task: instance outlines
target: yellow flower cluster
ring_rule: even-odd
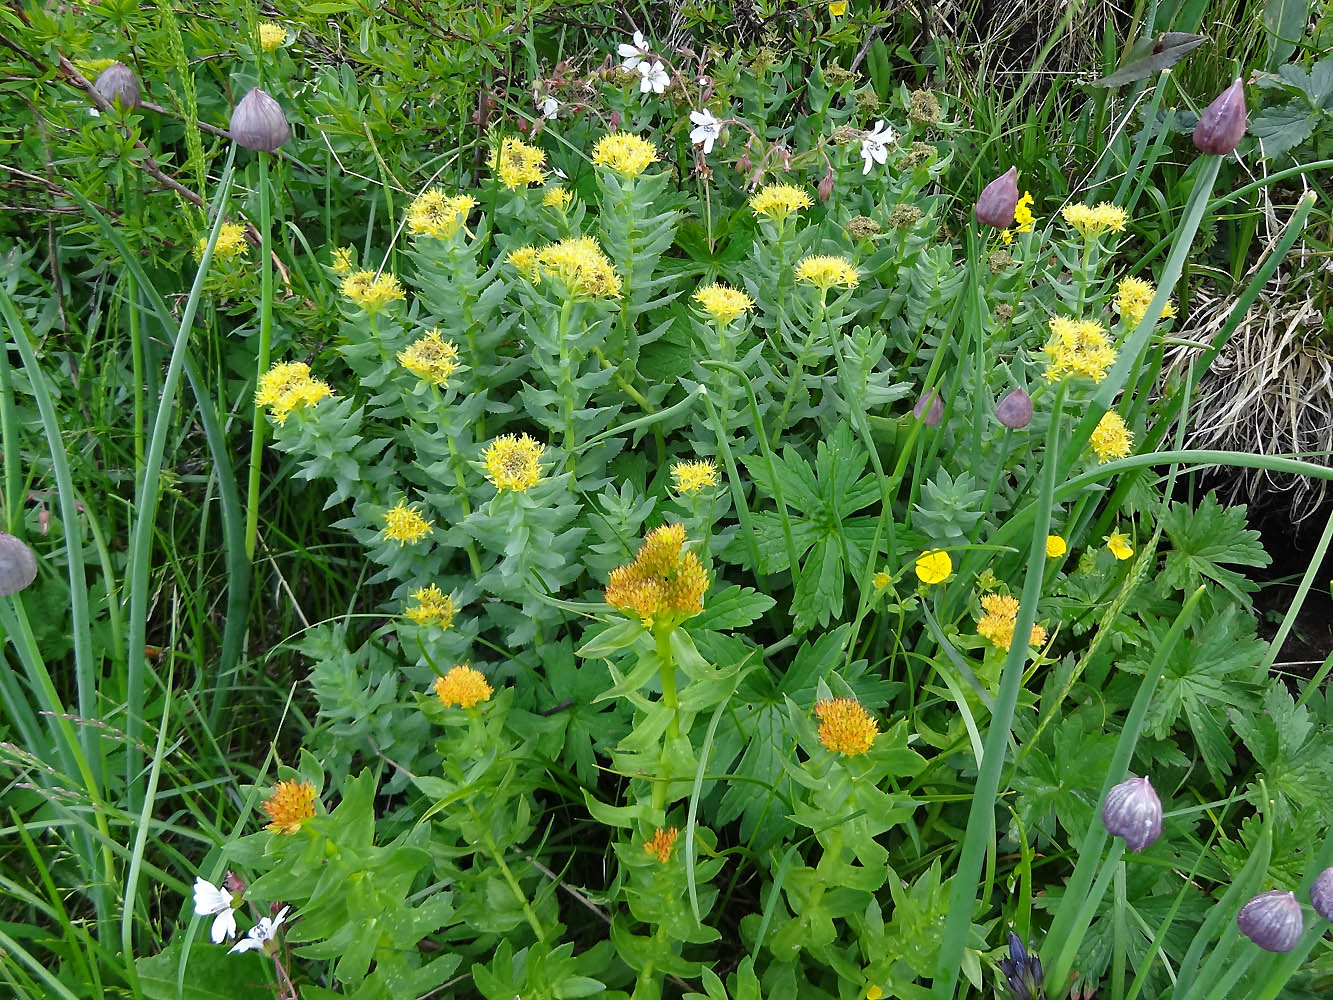
[[[477,202],[469,195],[448,196],[441,188],[432,187],[416,197],[409,208],[406,225],[411,233],[449,239],[466,223],[467,216]]]
[[[1020,607],[1018,600],[1011,596],[992,593],[981,596],[981,603],[985,613],[977,624],[977,633],[988,640],[997,648],[1008,652],[1011,645]],[[1033,625],[1030,633],[1029,646],[1041,646],[1047,636],[1047,630],[1039,625]]]
[[[483,454],[487,478],[501,493],[505,490],[524,492],[536,484],[541,478],[540,459],[546,447],[527,434],[519,436],[510,434],[494,439]]]
[[[406,609],[405,616],[418,625],[436,624],[447,630],[451,627],[456,611],[455,603],[451,595],[446,595],[435,583],[416,591],[411,595],[416,604]]]
[[[314,785],[306,781],[284,780],[278,782],[267,799],[261,804],[260,809],[272,821],[266,826],[269,831],[290,835],[297,833],[305,822],[314,816],[317,793]]]
[[[1126,325],[1131,328],[1137,327],[1144,317],[1157,290],[1153,283],[1134,277],[1126,277],[1119,282],[1115,301],[1116,307]],[[1168,299],[1162,308],[1161,319],[1173,318],[1177,313],[1173,300]]]
[[[1075,204],[1066,206],[1061,213],[1067,223],[1087,238],[1095,238],[1107,232],[1122,233],[1128,221],[1128,216],[1125,210],[1107,202],[1102,202],[1095,206]]]
[[[1087,377],[1098,383],[1104,379],[1108,370],[1115,362],[1117,356],[1101,325],[1095,321],[1056,316],[1049,320],[1051,337],[1043,349],[1048,358],[1046,378],[1053,381],[1071,375]]]
[[[707,574],[695,552],[684,551],[686,536],[684,524],[677,523],[662,526],[648,533],[632,564],[613,569],[603,596],[607,604],[640,618],[650,628],[655,621],[665,618],[670,623],[697,615],[703,609],[703,596],[708,586]]]
[[[675,489],[682,494],[693,495],[705,487],[715,487],[720,483],[716,466],[713,460],[707,459],[699,461],[675,463],[670,469]]]
[[[384,512],[386,523],[383,534],[389,539],[398,541],[400,545],[417,542],[431,532],[433,524],[416,511],[408,507],[401,499],[395,507]]]
[[[555,208],[562,212],[566,211],[574,198],[572,192],[562,186],[555,186],[548,189],[545,193],[542,200],[543,206]]]
[[[286,39],[286,30],[280,25],[270,22],[264,22],[259,25],[258,30],[260,45],[265,52],[270,52],[274,51],[283,45]]]
[[[565,240],[538,248],[526,246],[511,252],[505,260],[536,284],[543,273],[558,277],[574,298],[619,297],[622,281],[594,238],[584,236]]]
[[[933,585],[943,582],[949,576],[953,569],[951,559],[946,551],[938,549],[933,549],[922,553],[917,559],[914,568],[917,576],[924,584]]]
[[[675,826],[666,829],[657,828],[653,837],[645,842],[643,846],[646,854],[656,858],[661,864],[666,864],[669,860],[678,836],[678,830]]]
[[[878,732],[877,725],[857,700],[848,698],[821,700],[815,704],[814,712],[819,719],[818,737],[821,744],[831,751],[849,756],[863,755],[869,751]]]
[[[786,184],[770,184],[765,186],[752,196],[749,203],[756,214],[765,216],[779,222],[783,221],[794,212],[811,207],[813,202],[809,195],[802,189]]]
[[[456,345],[449,341],[443,340],[439,331],[434,329],[399,353],[396,358],[405,367],[423,380],[439,386],[447,385],[448,380],[459,367],[459,353]]]
[[[1130,454],[1133,442],[1133,435],[1119,414],[1110,409],[1100,419],[1090,438],[1090,442],[1098,457],[1099,464],[1115,459],[1125,458]]]
[[[594,146],[592,161],[595,165],[609,167],[624,176],[632,178],[640,175],[659,157],[654,143],[628,132],[613,132],[602,137]]]
[[[397,278],[391,274],[378,274],[368,269],[347,274],[340,286],[340,290],[343,295],[368,312],[377,312],[390,302],[403,300],[405,296],[403,289]]]
[[[1107,548],[1117,560],[1125,560],[1131,557],[1134,551],[1126,534],[1117,531],[1106,537]]]
[[[811,255],[804,258],[798,263],[795,274],[796,280],[813,284],[825,291],[835,285],[840,285],[853,288],[859,284],[859,274],[854,265],[844,257],[824,255]]]
[[[510,252],[506,257],[504,261],[517,269],[525,277],[535,283],[540,283],[540,271],[536,248],[531,245],[526,245]]]
[[[503,140],[498,154],[493,151],[488,164],[496,173],[501,183],[510,190],[516,190],[543,181],[544,174],[541,168],[545,161],[545,153],[540,149],[529,145],[514,137],[510,137]]]
[[[230,261],[247,254],[249,247],[245,234],[244,226],[231,222],[224,222],[220,227],[218,237],[214,247],[214,258],[223,261]],[[200,261],[207,246],[207,237],[199,239],[195,245],[194,258]]]
[[[444,707],[459,707],[470,709],[491,697],[493,690],[481,672],[464,665],[456,665],[442,677],[437,677],[433,684],[433,690]]]
[[[1015,209],[1015,231],[1019,233],[1028,233],[1032,231],[1035,219],[1031,209],[1033,202],[1033,196],[1025,190],[1023,195],[1017,203]]]
[[[308,365],[300,361],[274,364],[259,380],[256,393],[256,406],[267,406],[275,420],[282,425],[293,410],[299,407],[312,406],[331,394],[329,386],[322,381],[311,377]]]
[[[727,324],[754,307],[754,301],[748,295],[736,289],[715,282],[697,289],[692,298],[721,324]]]
[[[350,273],[354,265],[352,247],[346,247],[336,248],[333,252],[331,260],[331,268],[335,274],[344,275]]]

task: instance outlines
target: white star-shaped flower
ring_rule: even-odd
[[[201,877],[197,877],[194,886],[194,912],[200,916],[215,916],[210,935],[211,939],[215,945],[236,934],[236,923],[232,893],[216,886]]]
[[[625,43],[619,43],[617,52],[623,61],[623,68],[631,71],[637,69],[650,53],[650,48],[649,44],[641,32],[635,31],[633,35],[633,44]]]
[[[656,60],[650,65],[646,60],[639,63],[638,70],[641,76],[640,87],[641,94],[645,95],[651,92],[662,95],[671,80],[661,61]]]
[[[693,144],[702,146],[704,155],[711,154],[715,142],[721,135],[721,125],[717,118],[707,109],[702,111],[692,111],[689,115],[691,123],[695,126],[690,133],[690,139]]]
[[[275,938],[277,929],[284,919],[291,907],[284,906],[275,918],[261,917],[256,925],[250,928],[245,937],[240,940],[230,949],[229,953],[242,953],[252,950],[264,950],[267,943]]]
[[[875,128],[861,140],[861,155],[864,161],[863,175],[869,174],[875,163],[882,165],[886,163],[888,155],[888,145],[894,141],[895,135],[891,127],[880,120],[875,123]]]
[[[549,95],[541,101],[539,106],[542,117],[546,119],[554,119],[557,115],[560,106],[558,100],[553,96]]]

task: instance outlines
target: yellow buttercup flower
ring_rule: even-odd
[[[1049,320],[1051,336],[1042,350],[1047,356],[1046,378],[1053,381],[1071,375],[1087,377],[1098,383],[1104,379],[1109,369],[1115,362],[1117,355],[1101,325],[1094,321],[1055,316]]]
[[[411,204],[407,218],[407,226],[410,233],[448,239],[465,225],[468,214],[476,204],[476,200],[468,195],[447,196],[441,188],[433,187],[420,194]]]
[[[382,274],[376,275],[374,271],[364,270],[348,274],[343,280],[340,286],[341,293],[366,311],[372,313],[376,312],[391,302],[405,299],[405,294],[397,278],[391,274]]]
[[[267,52],[272,52],[279,48],[285,43],[287,34],[286,29],[279,25],[271,22],[261,22],[258,28],[259,39],[261,48]]]
[[[670,469],[675,488],[680,493],[690,495],[695,494],[705,487],[715,487],[720,485],[716,465],[711,458],[699,461],[675,463]]]
[[[675,826],[666,829],[657,828],[653,837],[643,844],[645,853],[656,858],[661,864],[666,864],[669,860],[678,836],[678,830]]]
[[[595,240],[586,236],[564,240],[541,248],[534,254],[541,271],[558,277],[574,298],[619,297],[621,289],[621,279]]]
[[[1020,607],[1018,600],[1009,595],[993,594],[984,594],[980,600],[985,613],[977,624],[977,633],[988,640],[997,648],[1008,652],[1011,645]],[[1039,625],[1034,625],[1031,630],[1028,645],[1039,646],[1045,642],[1047,634],[1046,629]]]
[[[1126,277],[1119,282],[1115,301],[1116,307],[1126,325],[1131,328],[1136,327],[1143,319],[1157,291],[1156,287],[1150,282],[1134,277]],[[1162,308],[1161,319],[1173,318],[1177,314],[1174,302],[1169,298]]]
[[[256,405],[269,408],[271,414],[281,426],[293,410],[301,407],[312,406],[332,393],[326,382],[311,377],[308,365],[301,362],[277,363],[259,379],[256,392]]]
[[[1117,531],[1104,538],[1108,549],[1116,559],[1122,561],[1131,557],[1134,551],[1126,534]]]
[[[443,340],[439,331],[433,328],[424,336],[399,353],[396,358],[405,367],[423,380],[439,386],[446,386],[449,379],[459,367],[459,351],[452,342]]]
[[[1128,215],[1123,209],[1103,201],[1095,207],[1075,204],[1066,206],[1062,211],[1062,215],[1066,222],[1087,238],[1095,238],[1107,232],[1122,233],[1128,221]]]
[[[451,628],[456,611],[455,603],[451,595],[446,595],[435,583],[414,592],[411,596],[416,603],[405,610],[405,616],[418,625],[436,624],[445,629]]]
[[[780,222],[797,211],[811,207],[813,202],[809,195],[802,189],[786,184],[768,184],[750,198],[750,206],[756,213]]]
[[[720,323],[725,325],[753,308],[755,302],[748,295],[738,290],[715,282],[700,288],[691,297]]]
[[[1119,414],[1109,409],[1100,419],[1090,438],[1090,442],[1098,457],[1099,464],[1129,456],[1133,442],[1133,435]]]
[[[1068,552],[1066,540],[1058,535],[1053,534],[1047,536],[1045,547],[1046,556],[1050,558],[1058,558],[1063,556]]]
[[[516,190],[543,181],[544,174],[541,168],[547,156],[541,149],[529,145],[514,136],[504,139],[497,154],[493,151],[487,163],[494,170],[501,183],[510,190]]]
[[[221,261],[229,261],[247,255],[249,247],[245,234],[245,226],[231,222],[224,222],[220,227],[217,240],[214,245],[214,259]],[[207,245],[207,237],[197,240],[194,252],[195,260],[201,260]]]
[[[389,539],[398,541],[400,545],[417,542],[431,532],[433,524],[416,511],[408,507],[401,499],[395,507],[384,512],[386,523],[383,534]]]
[[[505,490],[524,492],[536,484],[541,478],[540,459],[546,447],[527,434],[519,436],[509,434],[494,439],[482,455],[486,470],[486,477],[501,493]]]
[[[845,258],[839,256],[819,255],[811,255],[802,259],[797,266],[795,274],[796,280],[813,284],[825,291],[835,285],[853,288],[859,284],[859,274],[853,264]]]
[[[928,585],[933,585],[943,582],[952,572],[952,563],[948,553],[939,549],[925,551],[916,559],[914,568],[917,576],[922,582]]]
[[[272,821],[265,827],[272,832],[290,835],[299,832],[304,823],[315,815],[315,803],[317,795],[314,785],[306,781],[284,780],[278,782],[269,796],[260,806],[261,811]]]
[[[555,208],[562,212],[566,211],[574,198],[572,192],[562,186],[554,186],[545,192],[542,202],[543,206]]]
[[[493,690],[481,672],[464,665],[456,665],[442,677],[437,677],[433,684],[433,690],[444,707],[461,707],[469,710],[492,696]]]
[[[659,527],[647,535],[633,562],[612,571],[604,594],[606,603],[640,619],[649,627],[661,619],[674,623],[696,615],[703,609],[702,598],[708,587],[707,573],[695,552],[684,550],[686,535],[683,524],[676,523]]]
[[[828,4],[828,9],[831,15],[837,17],[844,16],[847,12],[849,4],[846,0],[835,0]]]
[[[814,710],[819,720],[818,737],[821,744],[831,751],[849,756],[864,755],[870,750],[878,731],[876,723],[857,700],[849,698],[824,699],[816,703]]]
[[[1026,190],[1016,205],[1015,212],[1015,231],[1019,233],[1027,233],[1032,232],[1035,219],[1031,211],[1031,207],[1033,203],[1033,196]]]
[[[654,143],[628,132],[612,132],[602,137],[595,145],[591,161],[596,165],[608,167],[629,178],[639,177],[659,157]]]
[[[872,984],[866,991],[865,996],[865,1000],[881,1000],[884,996],[882,989],[877,985]]]
[[[344,275],[350,273],[354,265],[352,247],[335,248],[332,255],[331,268],[335,274]]]

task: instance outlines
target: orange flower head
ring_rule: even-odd
[[[261,805],[261,810],[272,821],[266,826],[269,831],[290,835],[297,833],[306,821],[315,815],[316,788],[308,781],[284,780],[278,782],[270,795]]]
[[[878,731],[876,723],[857,700],[848,698],[818,701],[815,706],[815,714],[819,718],[818,737],[821,744],[831,751],[849,756],[864,755],[870,750]]]
[[[678,830],[675,826],[666,829],[658,828],[653,837],[644,843],[644,849],[647,854],[656,858],[661,864],[666,864],[669,860],[678,836]]]

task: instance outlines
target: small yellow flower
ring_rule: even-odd
[[[719,323],[725,325],[753,308],[755,302],[748,295],[738,290],[715,282],[700,288],[691,297]]]
[[[451,595],[446,595],[435,583],[423,588],[420,588],[411,595],[416,604],[406,609],[405,616],[418,625],[436,624],[445,630],[451,627],[456,611],[455,603]]]
[[[376,312],[392,301],[403,300],[406,296],[396,276],[389,274],[376,275],[374,271],[364,270],[348,274],[343,280],[340,286],[341,293],[367,312]]]
[[[459,354],[457,347],[452,342],[443,340],[439,331],[433,329],[397,355],[397,359],[403,366],[423,380],[439,386],[446,386],[449,379],[458,368]]]
[[[540,459],[546,447],[527,434],[519,436],[508,434],[493,440],[482,455],[486,470],[486,477],[501,493],[505,490],[524,492],[536,484],[541,478]]]
[[[865,1000],[882,1000],[884,994],[881,988],[877,985],[872,984],[867,990],[865,996]]]
[[[827,5],[830,14],[836,17],[840,17],[846,15],[849,5],[847,0],[835,0]]]
[[[1133,436],[1120,415],[1113,410],[1108,410],[1100,419],[1090,438],[1090,442],[1098,457],[1099,465],[1114,459],[1126,458],[1132,452]]]
[[[831,751],[849,756],[864,755],[870,750],[878,731],[876,723],[857,700],[849,698],[817,701],[814,710],[819,720],[818,737],[821,744]]]
[[[220,261],[230,261],[248,254],[249,245],[246,239],[246,231],[244,226],[231,222],[224,222],[220,228],[217,240],[214,246],[214,258]],[[195,260],[201,260],[207,245],[207,237],[197,240],[194,252]]]
[[[1058,535],[1053,534],[1047,536],[1045,548],[1047,557],[1052,558],[1058,558],[1063,556],[1068,552],[1066,540]]]
[[[335,274],[344,275],[350,273],[354,265],[352,247],[335,248],[332,255],[331,268]]]
[[[658,157],[657,149],[653,143],[628,132],[613,132],[602,137],[595,145],[591,161],[596,165],[608,167],[629,178],[639,177]]]
[[[953,567],[950,557],[947,552],[939,549],[925,551],[916,559],[914,567],[916,574],[921,581],[928,585],[933,585],[943,582],[952,572]]]
[[[389,539],[398,541],[400,545],[417,542],[431,532],[433,524],[416,511],[408,507],[401,499],[395,507],[384,512],[386,523],[383,534]]]
[[[701,461],[675,463],[670,469],[675,489],[682,494],[693,495],[705,487],[715,487],[719,485],[719,479],[715,462],[709,458]]]
[[[284,780],[278,781],[269,797],[261,804],[260,809],[271,821],[266,828],[273,832],[289,835],[297,833],[305,822],[315,816],[316,788],[308,781]]]
[[[1108,549],[1116,559],[1122,561],[1132,557],[1134,550],[1126,534],[1117,531],[1104,538]]]
[[[271,22],[261,22],[258,29],[260,45],[265,52],[272,52],[279,48],[285,43],[287,35],[286,29],[279,25]]]
[[[543,206],[554,208],[562,212],[566,211],[574,198],[572,192],[562,186],[555,186],[550,188],[545,192],[542,202]]]
[[[669,860],[678,836],[678,830],[675,826],[665,829],[657,828],[653,837],[645,842],[643,846],[646,854],[656,858],[661,864],[666,864]]]
[[[1020,607],[1018,600],[1009,595],[993,594],[984,594],[980,600],[985,613],[977,624],[977,633],[988,640],[998,649],[1008,651],[1011,645]],[[1047,635],[1046,629],[1039,625],[1033,625],[1030,633],[1029,645],[1039,647],[1044,643]]]
[[[1004,245],[1007,246],[1011,245],[1013,241],[1013,232],[1008,229],[1002,229],[999,234],[1001,240]]]
[[[1126,325],[1130,328],[1136,327],[1143,319],[1157,291],[1156,287],[1150,282],[1134,277],[1126,277],[1119,282],[1115,301],[1116,307]],[[1173,318],[1176,314],[1174,302],[1169,298],[1162,308],[1161,319]]]
[[[872,581],[873,586],[878,590],[883,590],[891,584],[892,580],[891,575],[885,571],[880,571],[875,574]]]
[[[525,245],[509,253],[506,257],[506,262],[514,267],[529,280],[535,283],[540,283],[540,272],[537,249],[531,245]]]
[[[330,388],[322,381],[311,377],[308,365],[301,362],[277,363],[259,379],[256,394],[256,406],[268,406],[272,416],[281,426],[292,411],[301,407],[312,406],[331,394]]]
[[[1107,232],[1122,233],[1128,221],[1128,215],[1123,209],[1103,201],[1095,207],[1075,204],[1066,206],[1061,213],[1065,221],[1087,238],[1095,238]]]
[[[796,280],[811,283],[825,291],[835,285],[840,285],[853,288],[859,284],[859,274],[853,264],[845,258],[839,256],[819,255],[811,255],[802,259],[796,267]]]
[[[432,187],[421,194],[410,205],[407,218],[407,226],[410,233],[449,239],[465,225],[467,217],[477,201],[469,195],[448,196],[439,187]]]
[[[545,246],[536,252],[536,260],[542,271],[558,277],[574,298],[619,297],[621,290],[621,280],[595,239],[584,236],[565,240]]]
[[[1015,231],[1019,233],[1028,233],[1032,232],[1035,219],[1031,211],[1031,207],[1033,203],[1033,197],[1029,192],[1025,191],[1015,207]]]
[[[433,690],[444,707],[461,707],[465,709],[471,709],[492,696],[493,690],[481,672],[464,665],[456,665],[442,677],[437,677],[433,684]]]
[[[661,526],[648,534],[631,564],[614,569],[610,574],[604,596],[606,603],[640,619],[650,628],[655,621],[665,618],[670,622],[680,621],[698,614],[703,608],[703,598],[708,586],[708,577],[697,555],[684,549],[686,534],[682,523]]]
[[[811,207],[813,202],[809,195],[802,189],[786,184],[769,184],[760,189],[750,200],[749,204],[756,214],[762,215],[779,222],[783,221],[794,212]]]
[[[1049,320],[1051,336],[1042,350],[1047,356],[1046,379],[1053,381],[1070,375],[1087,377],[1098,383],[1104,379],[1109,369],[1115,362],[1117,355],[1100,323],[1089,320],[1077,320],[1056,315]]]
[[[547,158],[541,149],[529,145],[514,137],[503,139],[498,155],[493,152],[488,162],[489,166],[494,169],[501,183],[509,190],[516,190],[543,181],[544,174],[541,168]]]

